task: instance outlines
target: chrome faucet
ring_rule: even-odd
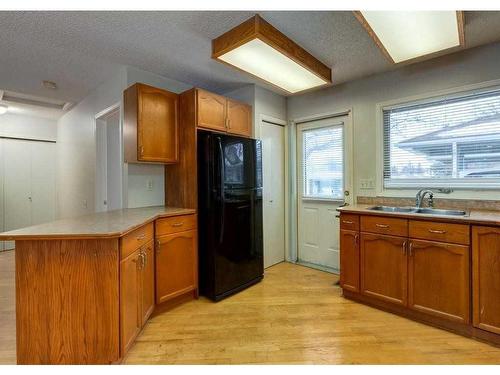
[[[429,195],[428,202],[428,206],[430,207],[434,207],[433,195],[434,195],[433,191],[426,189],[420,189],[416,195],[416,207],[419,208],[420,208],[424,199],[427,194]]]

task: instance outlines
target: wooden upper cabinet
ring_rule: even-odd
[[[405,238],[376,234],[361,233],[361,266],[360,268],[361,292],[366,295],[399,305],[406,306],[407,302],[407,239]]]
[[[467,324],[470,320],[470,282],[469,278],[470,272],[470,267],[469,263],[470,251],[468,246],[412,239],[409,244],[408,253],[409,258],[408,269],[408,305],[412,309],[459,323]]]
[[[500,228],[472,226],[472,263],[473,303],[473,325],[478,328],[498,334],[500,334]]]
[[[252,107],[244,103],[243,103],[229,99],[227,101],[227,131],[232,134],[240,135],[248,137],[252,137]]]
[[[158,304],[197,289],[197,230],[191,230],[175,233],[157,238],[156,253],[156,301]]]
[[[197,115],[197,126],[199,127],[226,132],[227,103],[227,99],[225,97],[200,89],[196,89]]]
[[[343,289],[355,292],[359,292],[360,274],[360,262],[359,239],[360,234],[356,231],[346,230],[340,230],[340,284]]]
[[[146,85],[138,83],[124,90],[124,149],[126,162],[144,162],[169,164],[178,162],[179,154],[178,128],[179,120],[179,95],[171,92]]]

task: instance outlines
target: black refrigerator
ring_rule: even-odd
[[[262,155],[261,142],[258,140],[198,130],[198,179],[199,261],[199,285],[201,294],[218,301],[258,282],[263,278],[262,175]]]

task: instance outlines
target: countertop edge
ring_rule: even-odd
[[[433,221],[437,221],[475,225],[500,226],[500,211],[474,210],[468,210],[468,215],[458,217],[438,215],[417,214],[394,212],[372,211],[367,208],[375,205],[358,205],[339,207],[336,210],[340,212],[362,215],[381,216],[400,218],[418,220]],[[479,217],[473,217],[476,215],[498,215],[498,218],[487,219]]]
[[[196,209],[183,208],[179,208],[180,211],[168,213],[159,213],[124,230],[119,232],[109,232],[96,234],[94,233],[80,233],[76,234],[68,233],[46,234],[34,234],[4,235],[0,234],[0,240],[5,241],[32,240],[51,240],[66,239],[70,240],[73,239],[77,240],[79,239],[83,240],[100,239],[111,239],[123,237],[136,229],[162,218],[186,215],[198,214]]]

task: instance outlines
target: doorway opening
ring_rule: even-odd
[[[95,118],[96,152],[96,191],[95,208],[96,212],[108,211],[122,208],[123,197],[123,165],[121,147],[122,149],[120,118],[120,106],[117,104],[100,113]]]

